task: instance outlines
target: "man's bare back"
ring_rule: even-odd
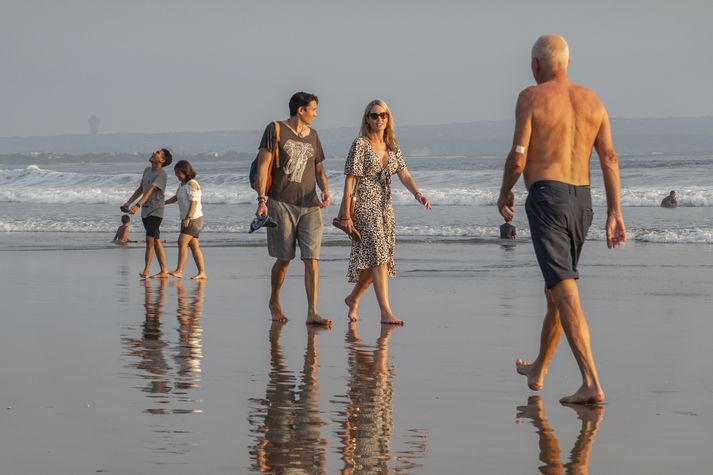
[[[524,90],[518,97],[513,145],[505,164],[498,208],[505,220],[511,220],[515,210],[507,197],[522,173],[529,191],[526,207],[533,245],[546,285],[547,312],[543,323],[538,356],[531,364],[519,358],[516,362],[516,372],[526,376],[529,389],[540,390],[562,333],[566,335],[582,375],[582,386],[573,394],[560,400],[564,403],[597,403],[604,400],[604,393],[600,384],[591,350],[589,330],[579,299],[577,262],[593,217],[591,198],[589,161],[593,147],[599,156],[607,197],[607,217],[606,226],[607,244],[610,248],[622,244],[627,237],[621,212],[618,158],[612,144],[609,120],[605,109],[593,91],[568,80],[569,48],[563,37],[548,35],[539,38],[533,47],[532,69],[537,85]]]
[[[589,161],[595,142],[606,116],[606,112],[601,102],[593,91],[572,82],[565,78],[559,78],[528,88],[521,93],[518,104],[525,116],[525,125],[530,132],[529,142],[522,143],[527,149],[527,160],[524,172],[524,179],[528,190],[532,183],[542,180],[554,180],[575,185],[590,185]],[[523,142],[527,131],[523,130]]]

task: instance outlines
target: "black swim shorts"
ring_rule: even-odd
[[[154,216],[150,216],[146,218],[141,218],[146,232],[146,237],[156,238],[156,239],[160,238],[160,232],[159,228],[162,221],[161,217]]]
[[[526,203],[526,208],[534,250],[548,290],[561,281],[569,278],[578,279],[577,265],[585,239],[593,217],[590,187],[571,185],[563,182],[546,180],[536,182],[530,187]]]

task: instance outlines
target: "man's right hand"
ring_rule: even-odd
[[[623,244],[626,240],[626,231],[624,222],[621,214],[610,214],[607,219],[606,226],[607,245],[610,249]]]
[[[499,211],[501,215],[505,220],[507,222],[511,222],[514,216],[514,204],[508,199],[507,195],[504,195],[501,193],[498,200],[497,205]]]
[[[268,214],[268,210],[267,207],[266,202],[262,201],[258,203],[258,205],[257,210],[255,214],[257,216],[263,216]]]

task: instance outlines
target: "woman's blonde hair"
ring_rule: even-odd
[[[384,141],[388,150],[394,152],[398,149],[398,144],[394,128],[394,122],[392,114],[389,107],[383,100],[375,99],[368,103],[363,114],[361,125],[360,135],[366,138],[371,134],[371,129],[368,121],[368,117],[373,107],[377,105],[384,109],[388,115],[388,119],[383,138]]]

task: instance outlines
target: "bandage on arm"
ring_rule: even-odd
[[[515,152],[517,153],[524,154],[526,150],[526,149],[524,146],[520,145],[516,145],[514,149]]]

